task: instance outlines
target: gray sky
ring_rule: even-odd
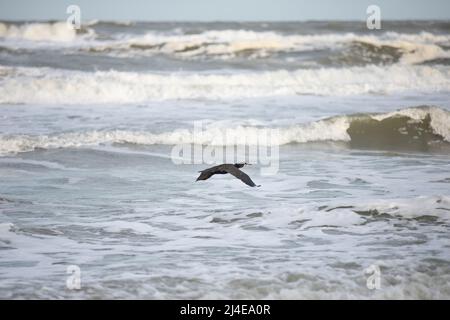
[[[69,4],[76,4],[80,6],[83,20],[97,19],[102,20],[114,20],[171,21],[175,20],[202,21],[227,20],[241,21],[256,20],[366,20],[366,9],[369,4],[377,4],[381,9],[381,19],[441,19],[450,20],[450,0],[302,0],[157,0],[128,0],[124,1],[102,0],[41,0],[37,1],[21,0],[0,0],[0,20],[46,20],[50,19],[63,20],[67,19],[66,9]]]

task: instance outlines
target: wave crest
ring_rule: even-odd
[[[64,22],[57,22],[53,23],[34,23],[19,25],[0,23],[0,37],[7,38],[22,39],[26,40],[39,41],[61,41],[65,42],[72,41],[76,38],[76,30],[70,27]]]
[[[39,42],[46,43],[51,43],[53,46],[62,43],[66,46],[72,43],[80,44],[80,42],[76,42],[76,40],[83,39],[88,41],[94,39],[95,39],[95,33],[93,29],[84,27],[78,30],[71,27],[65,22],[28,23],[24,24],[4,23],[0,22],[0,39],[15,40],[22,41],[21,43],[13,42],[13,48],[20,48],[23,40],[29,41],[33,43]],[[83,35],[82,39],[78,35]]]
[[[245,30],[225,30],[217,31],[213,30],[195,34],[161,34],[152,32],[139,36],[124,36],[114,41],[108,41],[104,43],[97,43],[87,47],[87,50],[97,52],[160,53],[178,56],[184,58],[200,58],[205,57],[227,59],[243,56],[250,58],[263,58],[276,53],[291,53],[327,49],[342,49],[349,48],[350,52],[346,51],[347,59],[354,59],[361,58],[361,53],[366,60],[370,60],[374,56],[378,57],[380,63],[399,62],[406,64],[415,64],[439,58],[450,58],[450,52],[444,49],[450,42],[450,37],[445,35],[437,35],[425,32],[413,35],[390,32],[378,36],[368,35],[357,35],[353,33],[312,35],[286,35],[270,31],[260,32]],[[362,44],[364,48],[356,48]],[[384,50],[388,47],[392,50]]]
[[[387,94],[413,91],[427,93],[431,92],[450,91],[450,68],[445,66],[438,67],[422,66],[405,66],[394,65],[387,67],[371,66],[342,69],[336,68],[299,70],[290,72],[285,70],[263,72],[227,73],[203,73],[199,74],[189,73],[143,73],[108,71],[104,72],[85,72],[69,71],[41,68],[20,68],[0,67],[0,103],[65,104],[141,103],[151,101],[178,99],[232,99],[277,96],[314,95],[342,96],[368,94]]]
[[[154,30],[141,35],[130,33],[126,29],[132,24],[128,22],[106,22],[92,21],[84,24],[83,28],[77,32],[71,28],[64,22],[28,23],[24,24],[12,23],[0,23],[0,38],[52,42],[64,42],[64,46],[70,45],[82,51],[106,53],[121,57],[151,54],[164,54],[185,59],[202,59],[206,58],[221,59],[232,59],[237,57],[256,58],[263,58],[276,54],[292,54],[316,50],[331,49],[334,55],[339,52],[346,55],[345,59],[358,62],[361,58],[370,63],[381,64],[396,62],[407,64],[417,64],[433,60],[450,58],[450,54],[448,50],[450,43],[450,36],[425,32],[414,34],[387,32],[378,35],[346,33],[310,34],[286,34],[274,31],[257,31],[241,29],[210,30],[197,33],[181,33],[177,28],[171,31],[159,32]],[[121,27],[124,29],[105,32],[104,28],[109,26]],[[76,37],[78,33],[88,33],[90,37],[84,37],[82,42]],[[20,43],[13,43],[13,48],[21,47]],[[96,27],[100,35],[95,34]]]
[[[218,146],[242,144],[251,145],[258,144],[275,145],[327,141],[339,141],[348,142],[352,147],[361,148],[392,149],[409,149],[426,151],[434,144],[441,142],[450,142],[450,112],[437,107],[424,106],[402,109],[391,113],[338,116],[309,123],[286,127],[277,128],[246,126],[223,127],[220,123],[210,123],[200,135],[195,135],[194,130],[184,129],[177,129],[171,132],[155,133],[120,130],[101,131],[74,132],[51,135],[32,136],[28,135],[0,135],[0,155],[13,154],[37,149],[68,148],[96,145],[110,143],[127,143],[147,145],[154,145],[197,144]],[[269,140],[259,140],[261,135],[266,136],[271,135]]]

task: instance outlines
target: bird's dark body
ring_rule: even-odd
[[[200,171],[200,175],[197,179],[197,181],[202,180],[207,180],[212,176],[216,174],[227,174],[229,173],[239,179],[246,184],[252,187],[258,186],[251,180],[252,179],[238,168],[243,168],[246,163],[239,163],[235,164],[224,164],[216,166]]]

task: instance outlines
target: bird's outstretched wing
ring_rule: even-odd
[[[197,179],[195,180],[197,181],[201,180],[205,180],[209,179],[213,174],[214,176],[214,172],[213,171],[205,170],[206,171],[201,171],[201,173]]]
[[[259,187],[259,185],[256,185],[247,174],[232,165],[224,167],[226,168],[223,169],[230,174],[231,174],[242,181],[243,182],[251,187]]]

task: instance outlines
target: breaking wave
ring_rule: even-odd
[[[43,23],[12,24],[3,23],[0,22],[0,39],[6,39],[34,41],[57,42],[72,42],[77,38],[77,34],[90,33],[91,36],[94,32],[89,29],[82,29],[79,31],[69,27],[65,22]]]
[[[364,67],[313,69],[290,71],[283,70],[260,72],[218,73],[144,73],[109,71],[90,72],[68,71],[44,68],[22,68],[0,67],[0,103],[69,104],[136,103],[175,99],[232,99],[277,96],[308,95],[345,96],[367,94],[387,94],[407,92],[433,93],[450,91],[450,66],[405,66],[395,65],[383,67],[373,65]]]
[[[258,32],[246,30],[222,30],[220,31],[208,31],[198,34],[171,35],[154,33],[148,33],[142,36],[134,37],[127,36],[117,41],[107,42],[90,46],[87,50],[100,52],[117,51],[141,51],[171,54],[186,58],[205,57],[213,57],[225,59],[241,56],[257,58],[263,58],[275,53],[283,52],[288,53],[318,50],[329,48],[334,49],[347,47],[352,49],[347,59],[355,59],[360,55],[369,60],[375,56],[381,56],[381,62],[400,62],[408,64],[415,64],[439,58],[450,58],[450,51],[443,49],[450,44],[450,35],[436,35],[424,32],[415,35],[401,34],[394,32],[389,32],[380,36],[364,35],[357,35],[353,33],[313,35],[285,35],[274,32]]]
[[[247,126],[240,125],[231,127],[225,127],[219,123],[212,123],[205,127],[200,135],[194,134],[194,130],[181,128],[170,132],[157,133],[120,130],[73,132],[50,135],[0,135],[0,154],[5,155],[34,150],[40,148],[50,149],[57,148],[70,148],[112,143],[126,143],[148,145],[200,144],[217,146],[246,144],[247,145],[283,145],[293,143],[300,143],[326,141],[340,141],[349,143],[351,147],[362,148],[413,150],[427,151],[437,144],[450,142],[450,112],[441,108],[429,106],[422,106],[403,109],[391,113],[338,116],[309,123],[280,128]],[[261,137],[269,137],[262,140]]]
[[[84,24],[78,31],[67,26],[66,22],[12,23],[0,22],[0,41],[5,40],[13,41],[1,45],[17,49],[30,44],[13,42],[24,40],[35,43],[42,42],[52,43],[53,48],[59,41],[64,47],[71,46],[82,51],[111,54],[117,56],[129,56],[153,54],[164,54],[186,59],[210,58],[217,59],[230,59],[238,57],[255,58],[265,58],[275,54],[292,54],[316,50],[331,49],[337,61],[349,65],[358,65],[358,61],[379,64],[388,64],[398,62],[404,64],[416,64],[439,59],[450,59],[450,36],[446,34],[435,34],[423,31],[415,34],[409,34],[394,32],[387,32],[375,35],[350,33],[302,34],[289,34],[273,31],[258,31],[243,29],[210,30],[197,33],[184,33],[177,28],[164,32],[151,29],[143,34],[128,30],[132,23],[126,22],[92,21]],[[104,33],[109,26],[114,28]]]

